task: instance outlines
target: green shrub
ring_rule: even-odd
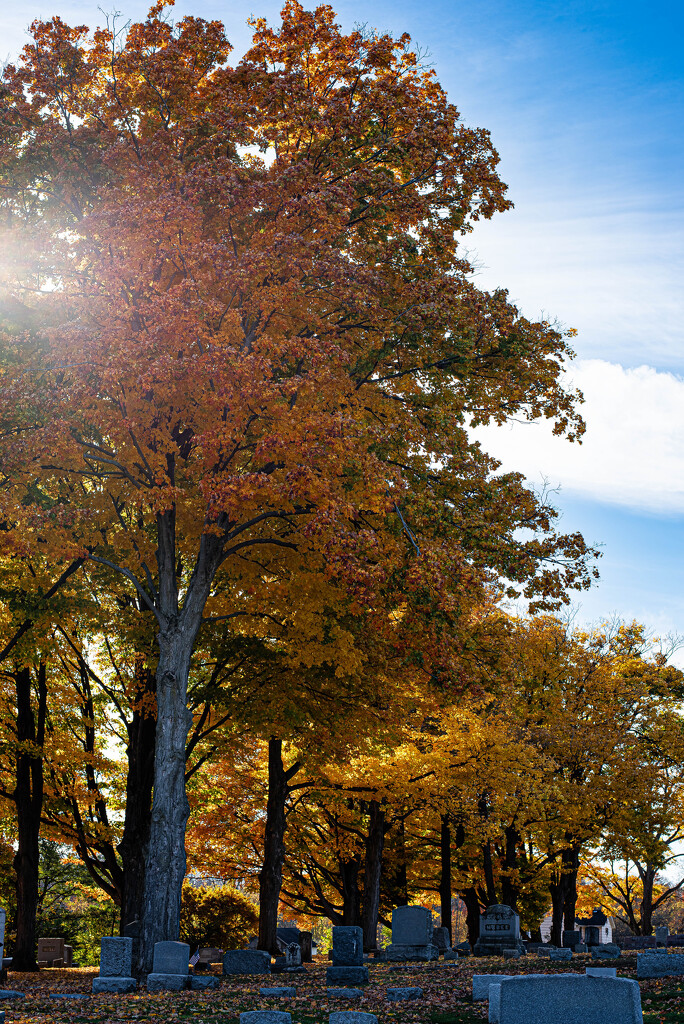
[[[181,912],[180,940],[189,944],[192,952],[200,946],[211,946],[226,949],[243,947],[257,928],[258,914],[253,904],[236,888],[228,883],[216,886],[194,886],[186,881],[183,885]]]

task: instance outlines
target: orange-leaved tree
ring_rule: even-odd
[[[67,26],[60,18],[37,22],[17,64],[5,68],[0,95],[0,165],[3,253],[0,288],[39,311],[45,345],[31,348],[22,364],[3,371],[0,420],[9,424],[2,437],[4,549],[14,557],[39,549],[65,560],[86,557],[124,578],[158,625],[157,714],[153,811],[145,880],[143,955],[149,966],[155,940],[177,937],[188,807],[184,781],[188,670],[203,617],[257,624],[269,612],[271,584],[296,596],[299,569],[314,566],[368,604],[411,542],[417,554],[411,583],[437,597],[451,571],[435,572],[442,558],[549,604],[561,601],[566,587],[588,583],[587,550],[580,535],[556,536],[551,509],[529,492],[518,474],[491,477],[496,464],[468,439],[467,426],[516,414],[554,418],[556,431],[576,438],[583,426],[560,379],[568,342],[557,330],[521,317],[501,290],[490,295],[475,288],[457,242],[473,221],[509,207],[487,131],[465,128],[434,77],[409,49],[409,37],[341,32],[328,6],[309,13],[290,0],[276,32],[255,20],[253,46],[234,68],[221,24],[189,16],[171,26],[160,3],[124,33]]]

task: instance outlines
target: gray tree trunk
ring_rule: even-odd
[[[362,920],[364,950],[375,950],[377,946],[377,933],[380,899],[380,890],[382,870],[382,860],[384,840],[385,813],[378,800],[372,799],[369,806],[369,815],[368,836],[366,842],[364,876],[364,886]]]
[[[177,940],[179,936],[182,887],[186,867],[185,832],[189,811],[185,785],[185,748],[192,717],[187,707],[187,683],[192,653],[213,579],[220,563],[223,543],[220,537],[204,534],[201,540],[197,561],[180,610],[176,577],[175,512],[171,510],[157,517],[159,590],[157,603],[159,656],[157,672],[157,715],[153,797],[149,844],[146,862],[140,954],[142,971],[151,971],[155,942],[167,940]]]

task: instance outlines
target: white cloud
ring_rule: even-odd
[[[684,294],[681,283],[684,268],[683,217],[673,199],[674,211],[657,210],[655,200],[648,195],[591,198],[578,192],[551,200],[526,194],[516,199],[517,209],[478,226],[466,243],[480,268],[474,282],[480,287],[506,286],[512,299],[526,316],[537,318],[542,310],[547,318],[558,318],[566,325],[579,329],[575,345],[582,357],[597,356],[638,366],[647,351],[649,361],[661,368],[683,370],[682,325],[684,321]]]
[[[582,444],[578,445],[553,436],[547,423],[516,423],[502,427],[479,428],[475,433],[485,449],[501,461],[504,469],[521,471],[534,485],[546,478],[552,487],[559,485],[565,491],[602,502],[667,515],[684,513],[684,379],[645,365],[631,369],[601,360],[583,360],[570,367],[567,383],[580,388],[586,399],[581,411],[588,427]]]

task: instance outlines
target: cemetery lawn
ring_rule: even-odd
[[[676,978],[664,978],[640,982],[644,1024],[684,1024],[684,981]]]
[[[265,976],[257,975],[221,979],[221,987],[215,991],[147,994],[144,990],[131,995],[92,994],[92,980],[98,973],[95,968],[49,969],[31,974],[10,973],[3,987],[27,993],[23,999],[1,1001],[0,1008],[5,1010],[7,1024],[133,1024],[138,1021],[157,1024],[238,1024],[239,1012],[254,1009],[276,1009],[291,1012],[293,1024],[328,1024],[328,1013],[341,1009],[376,1013],[381,1024],[481,1024],[488,1019],[488,1002],[471,1003],[471,980],[474,973],[526,974],[531,973],[565,973],[570,964],[529,957],[516,961],[504,961],[498,958],[469,958],[443,966],[432,964],[407,964],[401,966],[370,963],[371,982],[358,1002],[327,998],[325,978],[326,960],[310,964],[302,974]],[[640,982],[644,1024],[684,1024],[684,978],[647,979]],[[405,1003],[389,1003],[385,998],[386,987],[417,986],[423,988],[423,998]],[[276,984],[293,985],[298,992],[293,999],[281,1000],[261,997],[258,988]],[[601,964],[618,967],[618,976],[636,977],[636,956],[623,956]],[[592,962],[590,957],[577,957],[571,968],[580,973]],[[85,999],[53,998],[81,994]]]

